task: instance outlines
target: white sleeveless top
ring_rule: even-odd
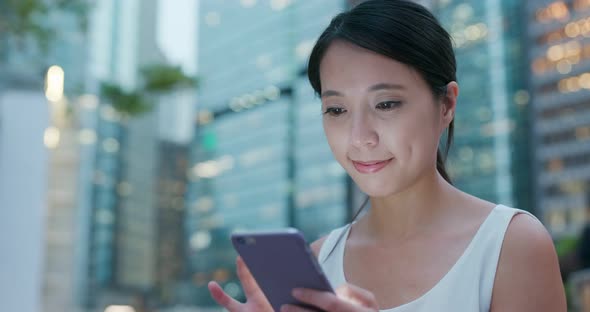
[[[380,311],[389,312],[429,312],[442,311],[465,312],[488,312],[490,308],[493,287],[500,253],[505,233],[512,218],[519,213],[524,213],[536,218],[526,211],[498,205],[490,212],[461,256],[441,280],[432,288],[417,299],[397,307]],[[343,259],[346,239],[351,227],[347,225],[332,231],[322,245],[318,258],[326,276],[335,289],[346,282],[343,267]],[[326,258],[336,243],[338,243],[330,257]],[[342,231],[346,231],[341,240],[337,242]]]

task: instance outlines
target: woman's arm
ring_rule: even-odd
[[[519,214],[514,217],[509,226],[504,240],[496,274],[490,312],[567,312],[565,293],[560,274],[558,260],[551,237],[541,223],[525,214]]]

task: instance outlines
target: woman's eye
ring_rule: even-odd
[[[376,108],[382,110],[390,110],[395,108],[402,104],[401,103],[400,101],[384,101],[386,102],[381,102],[376,105]]]
[[[327,108],[323,113],[324,115],[337,116],[338,116],[346,112],[347,111],[343,108],[333,107],[329,107],[331,108]]]

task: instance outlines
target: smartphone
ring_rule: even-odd
[[[307,288],[325,291],[334,292],[315,257],[302,235],[297,229],[290,228],[273,231],[236,232],[231,235],[232,243],[235,249],[242,258],[275,311],[279,311],[282,304],[293,304],[320,311],[319,309],[306,305],[292,297],[291,293],[294,288]]]

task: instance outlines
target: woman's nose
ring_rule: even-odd
[[[353,117],[351,132],[350,139],[351,137],[351,145],[359,149],[364,148],[371,148],[377,145],[379,138],[377,133],[374,128],[374,126],[366,114],[360,114]]]

